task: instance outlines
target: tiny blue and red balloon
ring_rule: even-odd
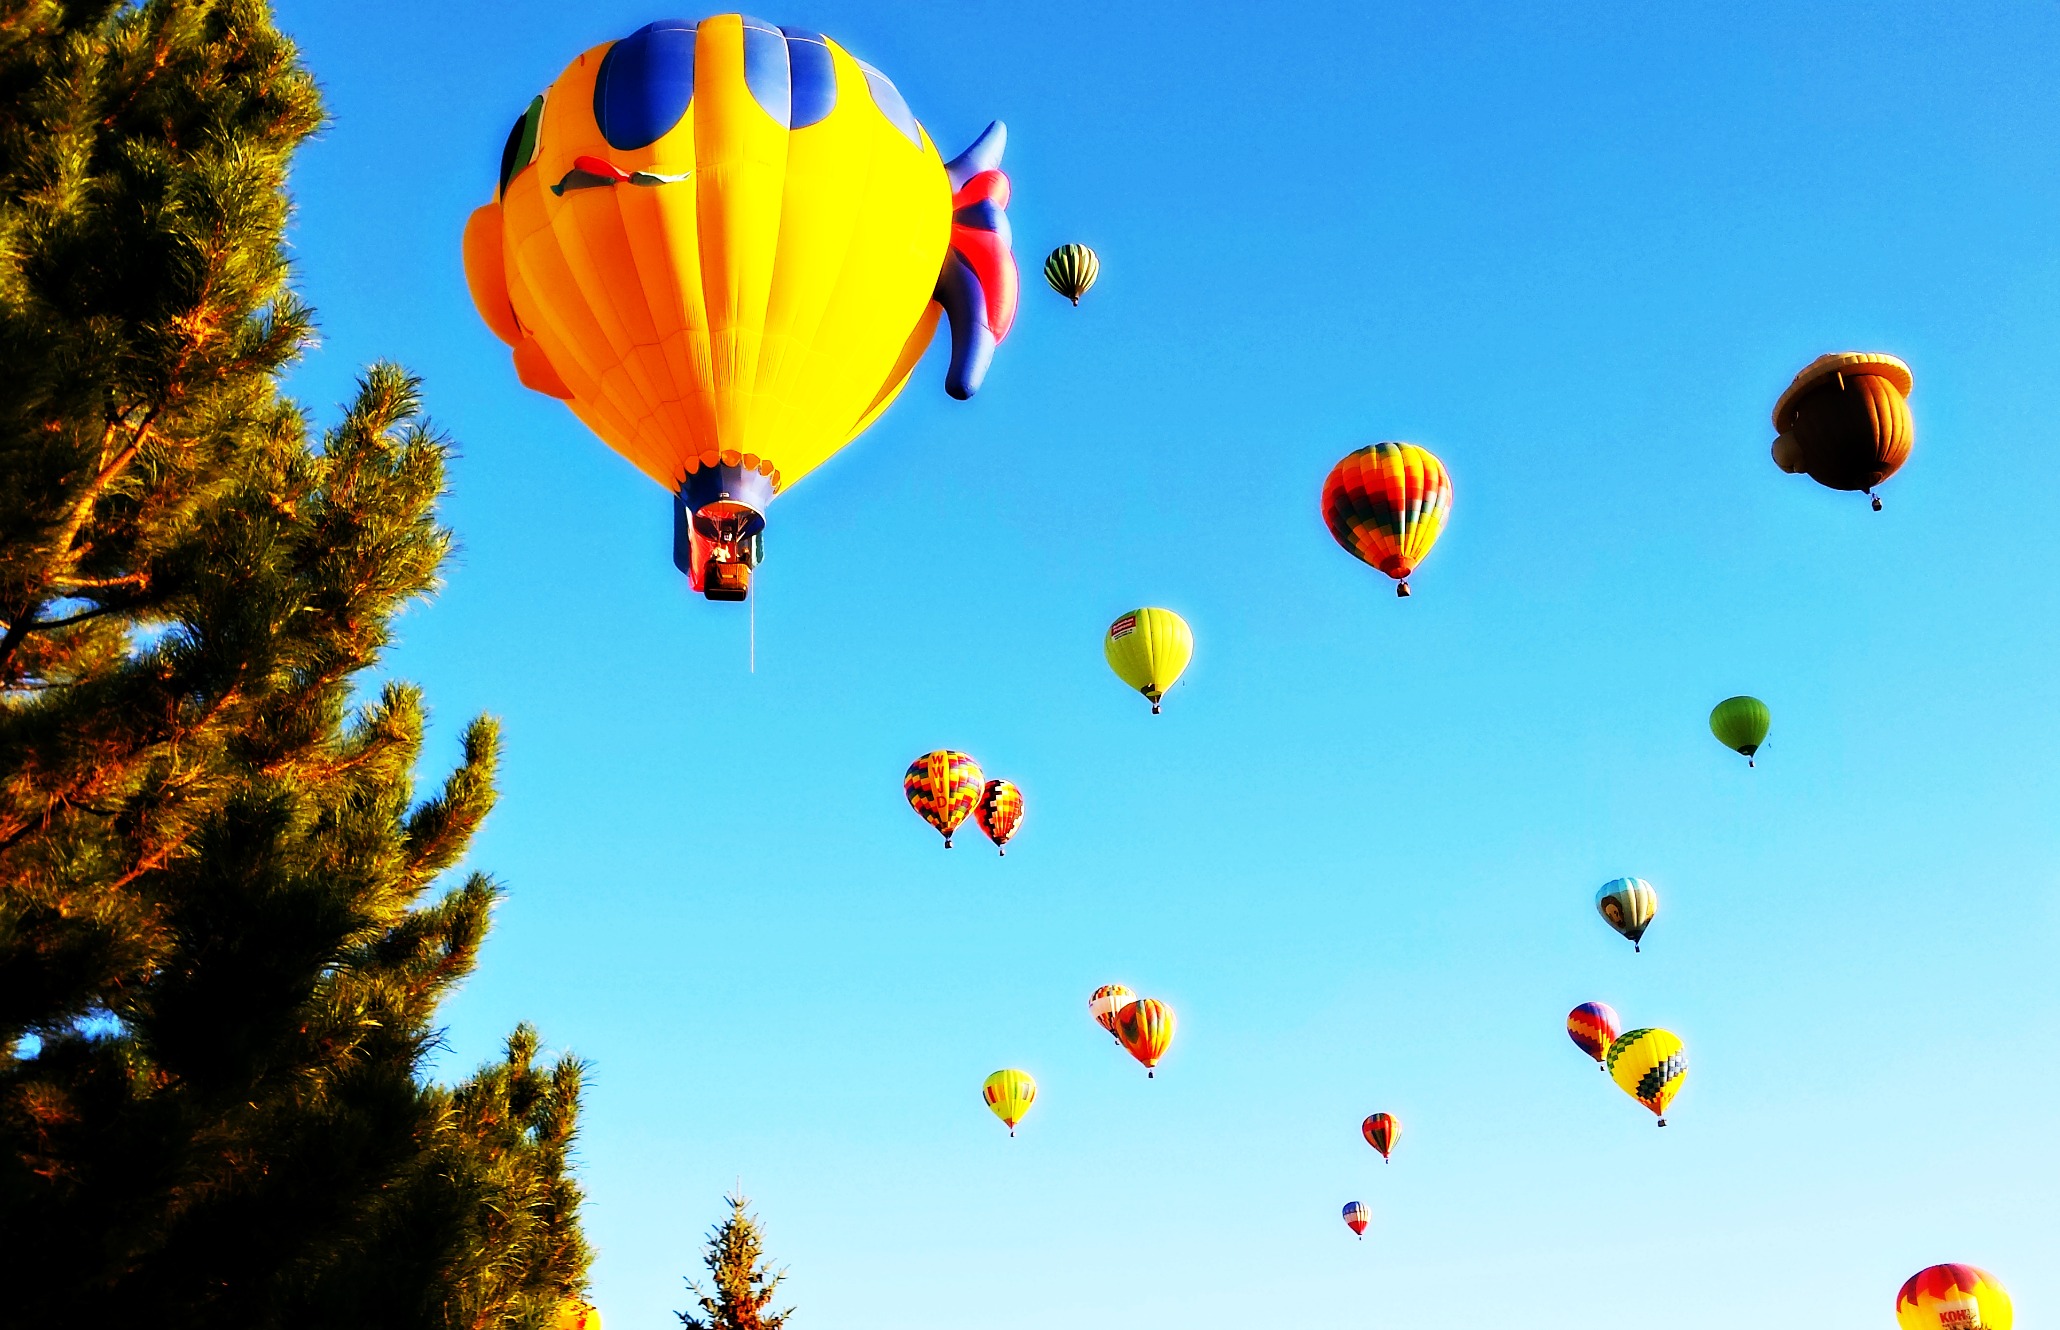
[[[1344,1206],[1342,1211],[1344,1222],[1355,1234],[1363,1238],[1363,1234],[1370,1223],[1370,1210],[1363,1202],[1354,1201]]]

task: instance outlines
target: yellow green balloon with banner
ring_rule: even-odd
[[[1161,711],[1161,699],[1185,671],[1193,655],[1193,635],[1187,623],[1171,610],[1144,606],[1121,615],[1109,626],[1104,643],[1105,657],[1118,678],[1150,700],[1154,715]]]

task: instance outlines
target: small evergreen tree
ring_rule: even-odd
[[[763,1237],[757,1218],[748,1211],[749,1199],[738,1192],[726,1197],[731,1212],[710,1235],[703,1258],[712,1284],[707,1290],[691,1277],[685,1282],[698,1303],[698,1312],[675,1313],[685,1330],[781,1330],[793,1310],[768,1311],[786,1271],[771,1272],[764,1262]]]
[[[479,874],[439,890],[494,801],[495,726],[473,721],[457,768],[425,799],[413,785],[425,722],[419,693],[396,683],[354,707],[353,690],[380,658],[398,612],[432,592],[450,539],[434,520],[447,448],[423,421],[417,383],[394,367],[374,368],[340,422],[317,443],[277,379],[311,337],[310,316],[287,289],[285,176],[292,153],[322,120],[316,87],[260,0],[0,0],[0,1232],[7,1236],[9,1318],[27,1324],[279,1327],[540,1327],[582,1286],[588,1261],[569,1164],[581,1080],[576,1060],[539,1065],[535,1031],[518,1029],[501,1058],[453,1089],[424,1083],[437,1005],[473,967],[498,889]]]

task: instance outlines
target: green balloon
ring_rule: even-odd
[[[1750,696],[1740,695],[1723,700],[1712,710],[1709,720],[1710,729],[1717,739],[1728,747],[1748,757],[1751,766],[1753,756],[1766,739],[1771,723],[1771,712],[1764,702]]]

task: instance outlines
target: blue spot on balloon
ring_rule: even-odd
[[[827,117],[836,106],[837,91],[834,62],[826,40],[822,35],[799,28],[783,27],[791,73],[791,129],[800,129],[819,122]]]
[[[789,126],[791,95],[788,46],[779,29],[764,21],[746,16],[742,19],[744,69],[747,86],[760,106],[782,127]]]
[[[602,60],[595,82],[594,111],[596,122],[608,144],[619,150],[633,150],[653,144],[681,121],[693,97],[696,23],[682,20],[663,20],[649,24],[611,45]]]
[[[902,96],[889,77],[860,60],[859,66],[865,75],[876,106],[914,145],[921,146],[921,132],[917,122]]]

